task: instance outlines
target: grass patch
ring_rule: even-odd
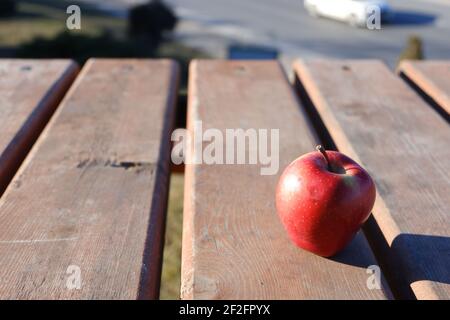
[[[68,32],[63,32],[51,39],[46,39],[41,37],[37,38],[30,42],[23,45],[16,50],[17,57],[24,58],[61,58],[72,59],[78,62],[79,65],[83,65],[90,57],[113,58],[141,57],[140,58],[150,57],[151,53],[139,42],[131,40],[119,40],[107,32],[97,36],[93,36],[81,35]]]
[[[61,2],[64,4],[64,1],[50,1],[29,0],[19,2],[16,15],[12,17],[0,19],[0,46],[5,47],[17,47],[36,38],[50,39],[67,30],[66,25],[66,20],[68,16],[61,7]],[[99,36],[105,31],[111,32],[117,37],[124,37],[126,29],[126,21],[119,18],[98,14],[91,10],[82,10],[82,26],[81,30],[75,30],[70,32],[79,35]],[[59,6],[50,4],[54,2],[59,3]]]
[[[167,222],[162,273],[160,299],[169,300],[179,299],[180,295],[181,264],[182,232],[183,208],[184,174],[174,173],[171,177],[169,196],[169,201],[167,217]]]

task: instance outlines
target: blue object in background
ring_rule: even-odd
[[[228,58],[231,60],[270,60],[278,58],[278,50],[270,47],[259,46],[247,45],[233,45],[228,48]]]

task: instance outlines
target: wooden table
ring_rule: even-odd
[[[450,61],[405,62],[395,75],[381,62],[373,60],[334,60],[298,61],[293,65],[295,80],[291,84],[277,61],[231,61],[201,60],[191,63],[189,78],[187,129],[192,135],[197,122],[202,120],[203,130],[212,129],[225,134],[226,129],[279,129],[279,172],[274,175],[261,175],[261,164],[196,164],[192,149],[186,152],[181,298],[189,299],[450,299]],[[171,166],[171,135],[174,129],[179,71],[176,63],[166,60],[106,60],[92,59],[80,71],[73,62],[62,60],[0,60],[0,273],[0,299],[157,299],[159,291],[166,209]],[[319,143],[347,154],[363,165],[371,174],[377,185],[377,198],[372,216],[348,247],[336,257],[325,259],[299,249],[290,242],[277,216],[274,204],[274,190],[282,169],[299,155],[311,151]],[[381,289],[368,287],[368,266],[380,266]]]

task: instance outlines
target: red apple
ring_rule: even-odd
[[[376,192],[374,184],[368,173],[357,163],[342,153],[331,151],[326,151],[322,146],[318,146],[317,151],[306,154],[298,158],[287,167],[280,178],[276,193],[276,207],[281,220],[291,239],[297,246],[321,256],[328,257],[335,255],[349,243],[362,225],[369,217],[375,201]]]

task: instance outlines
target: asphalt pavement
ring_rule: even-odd
[[[175,10],[180,19],[175,35],[175,38],[190,45],[202,48],[214,56],[226,57],[231,44],[261,46],[277,49],[283,61],[290,61],[298,56],[306,59],[319,57],[334,58],[370,58],[384,60],[390,67],[395,67],[396,62],[410,35],[419,35],[423,40],[425,57],[429,59],[450,59],[450,0],[388,0],[395,12],[394,20],[388,24],[383,24],[381,30],[370,30],[351,27],[344,23],[322,18],[310,17],[304,9],[303,0],[166,0]],[[123,9],[132,4],[146,1],[140,0],[84,0],[88,2],[97,2],[110,8]]]

